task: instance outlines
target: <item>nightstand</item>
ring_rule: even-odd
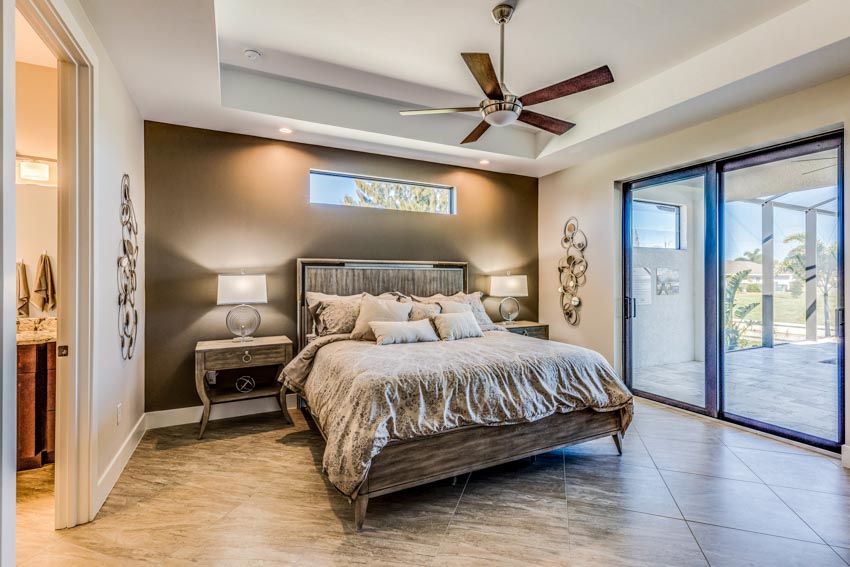
[[[541,339],[548,340],[549,336],[549,328],[548,324],[530,321],[515,321],[511,322],[501,321],[494,324],[504,327],[508,332]]]
[[[195,383],[198,394],[203,403],[203,412],[200,424],[199,440],[203,437],[209,418],[212,405],[236,401],[269,397],[277,398],[286,422],[292,423],[286,408],[285,398],[286,390],[277,380],[280,376],[283,368],[293,357],[293,342],[286,336],[259,337],[247,342],[237,342],[231,339],[198,342],[195,351]],[[231,369],[238,369],[272,365],[277,366],[274,383],[268,384],[260,384],[248,392],[239,391],[235,387],[220,391],[211,387],[206,378],[207,372]]]

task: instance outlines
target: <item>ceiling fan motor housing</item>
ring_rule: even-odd
[[[486,99],[481,102],[480,111],[483,118],[486,122],[493,126],[505,126],[513,123],[518,119],[523,107],[520,99],[516,95],[505,93],[504,100],[492,99]]]

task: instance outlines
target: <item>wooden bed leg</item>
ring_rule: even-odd
[[[362,531],[369,500],[369,497],[365,495],[360,495],[354,500],[355,510],[355,527],[358,532]]]
[[[615,444],[619,455],[623,455],[622,444],[622,433],[619,432],[612,435],[613,440]]]

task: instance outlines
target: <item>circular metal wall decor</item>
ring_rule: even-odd
[[[565,222],[564,235],[560,242],[565,251],[564,255],[559,260],[558,267],[560,288],[559,288],[561,308],[566,321],[571,325],[576,326],[580,323],[580,310],[582,302],[578,294],[579,288],[585,285],[587,280],[586,275],[588,267],[584,254],[588,244],[586,235],[579,227],[576,217],[571,217]]]
[[[134,353],[138,324],[138,312],[135,307],[135,293],[137,289],[137,280],[136,269],[139,249],[138,244],[138,225],[130,194],[130,175],[124,174],[121,183],[122,199],[120,209],[120,217],[122,229],[122,242],[121,246],[122,254],[118,259],[117,266],[118,300],[119,308],[119,333],[122,356],[125,360],[132,358]]]

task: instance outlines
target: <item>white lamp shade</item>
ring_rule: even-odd
[[[220,274],[218,277],[218,284],[217,305],[252,304],[267,303],[267,297],[266,274],[244,274],[232,275]]]
[[[496,297],[528,297],[528,292],[527,277],[524,275],[506,275],[504,276],[491,276],[490,283],[490,295]]]

